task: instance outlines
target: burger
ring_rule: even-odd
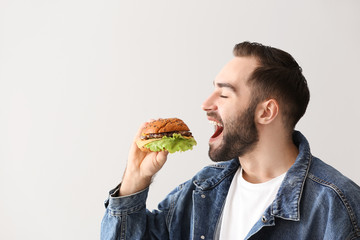
[[[159,119],[148,123],[142,130],[140,138],[136,142],[141,151],[148,152],[157,152],[167,150],[170,154],[178,151],[185,151],[190,150],[197,144],[190,131],[188,127],[181,119],[175,118],[169,118],[165,119]]]

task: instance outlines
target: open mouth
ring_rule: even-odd
[[[209,119],[209,123],[213,125],[214,125],[215,129],[215,131],[213,135],[212,134],[211,139],[214,139],[221,135],[221,132],[222,134],[224,128],[222,124],[216,121],[210,120]]]

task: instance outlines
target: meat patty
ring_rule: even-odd
[[[179,134],[183,136],[190,137],[192,137],[192,133],[189,131],[174,131],[176,132],[172,132],[156,133],[152,133],[145,135],[143,135],[140,137],[142,140],[146,140],[156,138],[161,138],[165,136],[170,137],[172,137],[174,133]]]

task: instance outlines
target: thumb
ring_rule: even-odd
[[[159,151],[155,158],[156,162],[156,165],[160,167],[161,168],[165,163],[167,159],[168,153],[168,151],[161,151],[160,153]]]

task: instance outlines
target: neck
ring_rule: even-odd
[[[291,136],[285,137],[286,136],[273,132],[272,133],[266,134],[262,133],[257,144],[253,150],[249,153],[239,158],[239,160],[243,170],[243,178],[247,181],[253,183],[260,183],[265,182],[282,174],[286,172],[294,163],[298,154],[298,148],[294,144],[292,140]]]

